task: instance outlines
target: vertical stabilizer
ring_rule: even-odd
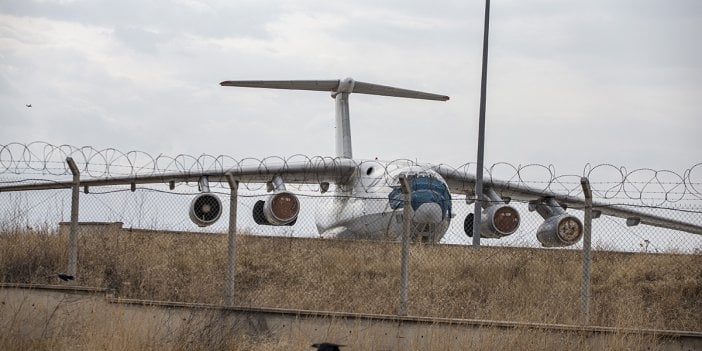
[[[349,93],[339,93],[334,97],[336,111],[335,115],[336,123],[336,156],[342,158],[353,158],[352,151],[349,105]]]
[[[328,91],[335,100],[336,124],[336,153],[339,158],[353,158],[352,149],[349,104],[349,94],[354,93],[421,99],[443,101],[449,100],[449,96],[422,92],[369,83],[357,82],[350,78],[342,80],[311,80],[265,81],[224,81],[219,84],[223,86],[230,86],[260,88],[301,90]]]
[[[349,102],[349,95],[353,92],[355,81],[349,77],[343,80],[340,80],[338,85],[332,93],[332,97],[335,99],[336,139],[336,153],[337,157],[350,159],[353,158],[351,137]]]

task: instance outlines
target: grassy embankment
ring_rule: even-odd
[[[574,251],[482,247],[479,251],[469,247],[436,245],[415,245],[411,247],[409,315],[574,324],[580,322],[581,253]],[[388,314],[396,314],[399,303],[399,245],[392,243],[337,241],[310,239],[270,238],[241,235],[237,241],[236,301],[239,305]],[[221,303],[226,265],[226,236],[119,231],[106,233],[82,233],[79,239],[78,284],[112,289],[119,297],[190,302]],[[591,324],[604,326],[687,330],[700,331],[702,324],[702,255],[652,254],[632,254],[595,251],[593,255],[592,278]],[[3,282],[58,283],[55,273],[65,271],[67,237],[47,231],[0,233],[0,277]],[[652,342],[644,339],[631,341],[625,339],[615,341],[626,345]],[[281,341],[277,341],[269,347],[274,350]],[[236,345],[246,345],[246,341],[236,341]]]

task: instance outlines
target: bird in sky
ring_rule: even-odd
[[[340,351],[340,347],[344,346],[346,345],[340,345],[332,343],[323,342],[321,343],[316,343],[311,345],[311,347],[316,347],[318,351]]]
[[[31,104],[26,104],[25,106],[29,108],[33,107],[32,106]]]

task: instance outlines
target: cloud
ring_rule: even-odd
[[[54,142],[145,150],[156,153],[223,153],[238,157],[299,153],[333,155],[333,102],[326,93],[253,90],[218,87],[218,82],[228,79],[336,79],[350,76],[359,80],[451,95],[451,101],[442,103],[353,95],[351,104],[354,151],[359,157],[406,158],[457,164],[475,160],[482,32],[482,3],[448,1],[436,3],[408,2],[281,2],[273,5],[256,1],[126,1],[122,2],[98,1],[49,2],[7,1],[0,3],[0,119],[2,123],[1,140],[29,141],[39,138]],[[702,148],[694,132],[702,130],[699,120],[702,73],[695,33],[700,33],[702,6],[688,0],[671,6],[658,1],[569,3],[535,0],[493,3],[491,24],[486,157],[489,162],[574,164],[579,167],[588,162],[634,163],[661,168],[697,162],[687,151]],[[37,106],[27,112],[24,103]]]

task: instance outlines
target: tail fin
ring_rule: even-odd
[[[449,100],[448,96],[392,87],[376,84],[355,81],[349,77],[343,80],[298,80],[276,81],[249,80],[237,81],[224,81],[219,84],[223,86],[247,87],[256,88],[281,89],[299,90],[329,91],[336,102],[336,146],[337,156],[343,158],[352,158],[352,153],[348,98],[349,94],[354,93],[430,100],[443,101]]]

